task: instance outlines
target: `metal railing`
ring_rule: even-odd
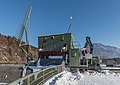
[[[80,50],[80,43],[76,41],[74,42],[73,43],[74,48],[79,48]]]
[[[55,75],[61,72],[62,70],[62,69],[61,65],[57,66],[52,66],[52,67],[41,70],[28,75],[17,80],[8,84],[9,85],[42,85],[49,79]]]

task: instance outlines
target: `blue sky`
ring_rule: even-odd
[[[103,44],[115,46],[120,48],[120,0],[0,0],[0,33],[7,35],[14,36],[16,31],[18,28],[18,26],[22,24],[27,7],[28,4],[30,3],[32,6],[29,34],[30,38],[30,43],[35,46],[37,46],[38,40],[37,41],[38,35],[55,34],[59,33],[63,33],[67,32],[69,25],[69,17],[71,16],[73,17],[72,24],[72,33],[74,36],[74,41],[79,41],[82,47],[84,45],[86,36],[90,36],[93,43],[103,43]]]

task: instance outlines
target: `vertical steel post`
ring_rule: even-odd
[[[30,77],[28,77],[27,81],[27,85],[30,85]]]

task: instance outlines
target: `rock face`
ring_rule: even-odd
[[[0,65],[1,63],[8,64],[19,64],[26,63],[26,59],[27,61],[25,54],[19,46],[19,42],[17,41],[16,40],[14,37],[7,36],[0,34]],[[31,47],[33,60],[34,59],[37,57],[38,53],[37,52],[37,48],[32,46]]]
[[[102,43],[93,43],[93,55],[95,56],[99,56],[101,58],[118,58],[119,57],[120,59],[120,48],[115,47],[101,44]]]
[[[14,81],[20,78],[21,77],[22,69],[21,68],[23,67],[11,66],[0,66],[0,83],[9,83]]]

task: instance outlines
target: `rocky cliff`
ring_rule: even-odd
[[[25,54],[19,46],[19,42],[13,37],[7,36],[0,34],[0,65],[1,63],[8,64],[19,64],[26,63],[27,60]],[[32,46],[31,47],[33,60],[34,59],[36,58],[38,53],[37,52],[37,48]]]

